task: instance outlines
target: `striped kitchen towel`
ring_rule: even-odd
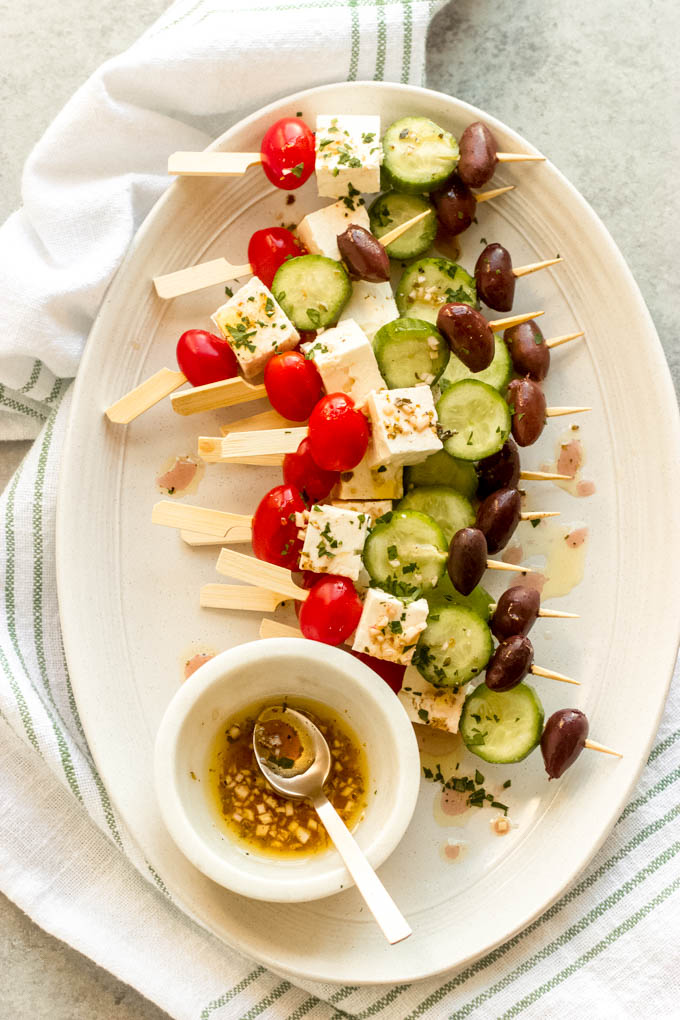
[[[679,921],[680,696],[674,692],[641,782],[607,842],[573,888],[523,932],[472,965],[444,977],[410,986],[356,988],[292,983],[222,945],[177,909],[154,865],[144,859],[112,805],[90,755],[71,688],[61,640],[55,578],[54,533],[57,473],[70,402],[69,379],[74,375],[89,328],[109,282],[139,224],[167,184],[165,163],[169,150],[200,148],[240,117],[283,93],[329,81],[370,79],[421,83],[427,23],[440,4],[417,0],[181,0],[123,55],[105,64],[66,106],[29,159],[24,177],[24,206],[0,231],[0,416],[3,437],[37,436],[34,446],[0,500],[0,586],[5,605],[0,624],[0,889],[47,930],[83,952],[180,1020],[337,1018],[552,1017],[569,1020],[587,1012],[599,1019],[677,1015]]]

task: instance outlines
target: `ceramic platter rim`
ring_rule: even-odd
[[[150,277],[190,263],[181,247],[190,244],[199,261],[211,227],[197,214],[195,237],[180,236],[182,210],[197,197],[196,179],[175,182],[145,221],[104,300],[88,342],[74,390],[72,412],[62,460],[57,513],[57,575],[64,641],[74,692],[91,752],[116,807],[147,860],[161,875],[184,911],[222,940],[288,976],[342,983],[403,983],[438,974],[480,956],[525,927],[567,888],[605,840],[635,785],[658,727],[677,651],[680,625],[669,610],[680,596],[680,537],[665,527],[664,508],[680,504],[679,454],[680,432],[674,392],[659,340],[633,278],[608,232],[579,194],[550,163],[529,169],[515,194],[532,237],[564,245],[568,257],[558,287],[579,320],[587,320],[588,356],[602,397],[603,437],[612,453],[605,493],[613,524],[611,578],[614,596],[607,610],[612,627],[601,635],[604,680],[586,694],[593,738],[623,745],[626,754],[620,763],[600,762],[551,785],[549,805],[518,843],[473,889],[455,889],[455,900],[414,911],[415,937],[389,951],[353,915],[343,924],[333,922],[334,898],[298,907],[320,932],[318,950],[283,944],[273,912],[271,930],[251,902],[219,890],[181,858],[152,810],[141,817],[141,784],[131,783],[131,772],[149,762],[154,722],[140,717],[143,691],[132,686],[134,652],[126,635],[133,626],[122,591],[120,551],[126,540],[118,503],[130,432],[106,424],[102,410],[141,379],[155,323],[164,311],[150,289]],[[278,101],[240,122],[214,143],[215,148],[252,151],[268,122],[302,108],[309,117],[320,104],[326,112],[397,109],[465,123],[483,118],[498,135],[501,149],[533,151],[524,139],[487,114],[443,94],[410,86],[368,82],[321,86]],[[521,182],[518,169],[503,167],[500,179]],[[195,434],[205,430],[205,416],[196,416]],[[550,204],[543,210],[537,176]],[[636,611],[632,591],[645,592]],[[564,847],[565,824],[574,838]],[[535,208],[520,205],[532,193]],[[83,516],[83,490],[91,513]],[[172,347],[165,361],[172,368]]]

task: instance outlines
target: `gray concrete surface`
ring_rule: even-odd
[[[678,387],[680,380],[679,312],[674,287],[677,274],[674,261],[679,207],[675,185],[680,157],[679,113],[680,85],[676,55],[680,34],[680,8],[674,0],[649,0],[644,4],[622,4],[616,0],[516,0],[493,4],[490,0],[454,0],[436,19],[428,46],[428,84],[482,107],[523,133],[555,162],[598,212],[626,257],[651,310]],[[65,0],[57,6],[46,0],[16,3],[0,2],[3,31],[3,69],[0,75],[0,136],[11,139],[0,165],[0,219],[19,203],[19,174],[25,156],[65,100],[93,68],[133,40],[165,6],[164,0],[120,0],[113,6],[103,0]],[[166,1015],[83,957],[42,932],[9,902],[0,896],[0,1020],[24,1020],[47,1017],[51,1020],[156,1020]],[[24,450],[24,444],[0,444],[0,485]]]

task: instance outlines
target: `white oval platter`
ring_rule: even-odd
[[[263,409],[258,403],[183,419],[165,401],[127,427],[111,426],[102,413],[117,398],[162,366],[174,367],[175,339],[188,327],[210,328],[208,316],[225,298],[222,286],[164,304],[153,293],[151,277],[221,255],[242,263],[251,231],[275,223],[296,221],[321,204],[312,178],[286,206],[286,193],[272,188],[257,167],[240,179],[189,178],[175,182],[147,219],[103,302],[79,371],[60,484],[58,526],[59,595],[68,662],[87,738],[104,781],[126,824],[183,909],[225,942],[291,976],[348,983],[401,983],[432,975],[471,960],[526,926],[570,884],[603,842],[633,788],[657,728],[678,646],[679,535],[670,510],[680,505],[678,415],[663,352],[639,292],[612,239],[587,204],[556,169],[548,162],[501,166],[492,184],[517,183],[512,195],[479,207],[478,223],[462,236],[461,263],[472,270],[484,237],[507,245],[517,266],[561,254],[562,265],[518,281],[514,312],[545,308],[542,324],[548,337],[583,328],[588,339],[555,350],[546,388],[549,405],[592,405],[593,411],[575,418],[587,455],[587,476],[596,481],[596,494],[580,500],[551,483],[526,482],[530,507],[561,510],[560,526],[588,528],[585,578],[567,597],[549,604],[581,613],[579,621],[539,621],[532,633],[538,663],[579,678],[581,688],[536,679],[547,714],[567,704],[586,710],[593,738],[624,750],[623,760],[586,752],[560,782],[547,783],[538,752],[517,767],[488,766],[468,756],[460,772],[479,767],[489,785],[513,779],[507,797],[514,828],[503,838],[491,834],[489,808],[453,818],[442,816],[436,786],[424,779],[416,815],[402,843],[380,874],[413,925],[415,936],[393,948],[386,946],[353,890],[311,904],[275,905],[239,898],[205,879],[177,850],[162,824],[152,783],[152,748],[160,717],[182,678],[182,664],[195,650],[217,651],[257,637],[259,619],[244,613],[199,610],[200,585],[216,580],[216,547],[191,549],[172,531],[150,525],[151,506],[160,497],[155,478],[170,456],[195,453],[198,434],[217,434],[220,423]],[[319,87],[281,101],[239,123],[214,144],[222,150],[254,151],[272,120],[299,112],[312,124],[317,113],[380,113],[383,127],[404,114],[428,116],[459,135],[467,123],[483,118],[497,135],[501,151],[534,151],[523,138],[478,110],[442,94],[399,84],[356,83]],[[251,513],[260,495],[280,479],[275,469],[211,465],[187,502]],[[572,418],[549,421],[539,443],[523,453],[523,467],[536,468],[555,458],[555,445]],[[443,855],[447,839],[460,839],[466,849],[454,862]]]

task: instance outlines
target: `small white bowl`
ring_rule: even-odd
[[[226,888],[255,899],[285,902],[307,901],[335,894],[353,883],[335,849],[300,859],[274,859],[247,852],[230,836],[217,816],[208,778],[209,756],[218,731],[226,721],[252,704],[272,697],[302,696],[323,703],[345,719],[364,746],[369,775],[366,813],[353,832],[373,867],[379,867],[395,849],[413,816],[419,788],[420,764],[415,734],[404,710],[392,691],[372,670],[343,650],[304,639],[275,638],[239,645],[214,657],[199,669],[179,689],[168,706],[158,731],[155,747],[155,774],[157,795],[164,822],[180,850],[204,874]]]

